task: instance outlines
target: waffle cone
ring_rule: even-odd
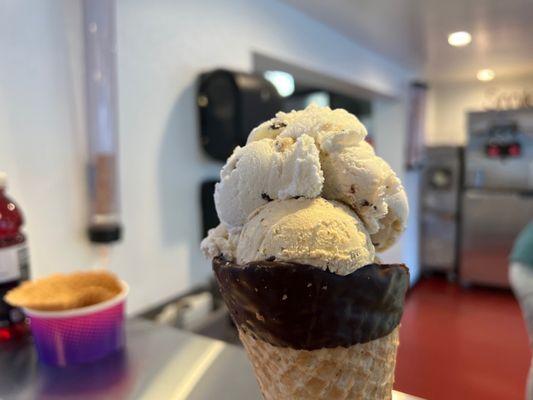
[[[265,400],[313,400],[317,399],[340,400],[382,400],[391,399],[397,349],[399,342],[399,330],[397,326],[389,335],[366,343],[356,344],[349,347],[324,348],[310,351],[274,346],[262,340],[255,338],[247,332],[239,329],[239,335],[253,366],[260,387]]]

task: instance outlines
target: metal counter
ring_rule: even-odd
[[[0,400],[44,400],[73,399],[80,400],[101,399],[192,400],[247,400],[262,399],[252,369],[242,348],[138,319],[134,319],[127,322],[127,349],[95,363],[64,368],[49,367],[38,363],[37,356],[30,340],[16,343],[0,344]],[[399,393],[394,393],[394,400],[416,399],[417,398]]]

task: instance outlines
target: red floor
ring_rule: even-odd
[[[431,400],[504,400],[523,399],[525,381],[531,357],[527,336],[518,305],[510,292],[476,288],[463,289],[440,278],[423,279],[416,285],[408,296],[401,328],[401,342],[398,355],[395,389]]]

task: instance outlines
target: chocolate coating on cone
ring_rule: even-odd
[[[219,257],[213,260],[213,267],[221,293],[233,319],[242,329],[275,346],[309,350],[341,346],[346,347],[359,343],[363,343],[386,336],[399,324],[402,314],[405,295],[409,282],[408,268],[401,264],[382,265],[372,264],[363,267],[348,275],[342,276],[308,265],[276,261],[256,261],[240,266]]]

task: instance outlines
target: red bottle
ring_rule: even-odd
[[[10,306],[2,300],[6,292],[16,286],[22,281],[28,279],[29,260],[25,237],[21,230],[24,220],[20,208],[10,199],[6,195],[5,191],[7,178],[6,174],[0,171],[0,342],[9,340],[25,336],[28,332],[24,316],[20,310]]]

